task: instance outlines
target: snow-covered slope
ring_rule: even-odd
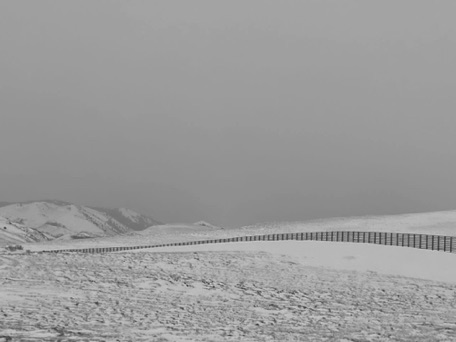
[[[104,236],[111,236],[145,228],[156,223],[156,221],[127,209],[98,209],[82,206],[78,206],[67,202],[57,201],[37,201],[35,202],[15,203],[0,207],[0,215],[13,225],[32,228],[37,231],[52,239],[61,238],[59,239]]]
[[[200,232],[221,230],[222,229],[211,225],[204,225],[196,223],[194,224],[164,224],[150,227],[140,232],[141,235],[148,236],[164,235],[173,234],[180,234]]]
[[[49,240],[53,238],[37,230],[26,226],[21,224],[12,222],[6,218],[0,216],[0,246],[3,246],[11,244],[20,244],[28,242],[36,242],[40,241]]]
[[[284,233],[289,232],[322,231],[353,231],[365,231],[415,233],[418,234],[435,234],[452,236],[456,236],[456,210],[454,211],[446,211],[419,213],[396,215],[353,217],[333,218],[299,222],[287,222],[265,223],[244,227],[243,230],[254,231],[262,231],[280,232]]]
[[[206,227],[218,230],[219,229],[223,229],[223,228],[216,226],[205,221],[199,221],[193,224],[196,226],[199,226]]]
[[[161,225],[162,223],[153,219],[153,218],[140,214],[130,209],[122,208],[109,209],[96,207],[91,208],[108,215],[117,221],[127,226],[131,229],[136,231],[140,231],[152,226]]]

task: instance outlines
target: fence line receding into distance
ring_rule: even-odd
[[[43,252],[57,253],[68,252],[91,253],[105,253],[140,249],[164,247],[179,246],[235,242],[266,241],[279,241],[288,240],[311,241],[345,242],[374,244],[414,248],[456,253],[456,237],[450,236],[421,234],[399,233],[377,232],[345,231],[330,231],[326,232],[283,233],[276,234],[256,235],[229,238],[182,242],[176,242],[163,244],[136,246],[100,247],[77,249],[69,249],[45,251]]]

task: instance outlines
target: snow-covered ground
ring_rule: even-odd
[[[456,254],[401,247],[335,242],[294,241],[224,243],[148,249],[104,254],[0,253],[0,335],[26,341],[370,341],[454,341],[456,334]],[[335,229],[349,230],[348,221],[352,230],[394,231],[428,233],[449,232],[442,222],[450,222],[452,215],[423,215],[424,224],[412,217],[343,219],[279,225],[262,225],[234,230],[218,230],[192,225],[168,225],[129,235],[74,241],[54,241],[41,244],[28,244],[23,248],[33,250],[103,246],[140,245],[220,238],[247,235]]]
[[[261,252],[157,252],[96,254],[62,254],[0,255],[0,336],[12,337],[14,341],[452,341],[456,335],[455,284],[366,272],[344,271],[308,266],[293,257]]]
[[[447,253],[403,247],[334,242],[308,241],[264,241],[260,242],[245,242],[164,247],[147,250],[136,250],[135,253],[154,252],[227,252],[241,251],[246,252],[265,252],[280,256],[288,256],[293,258],[304,266],[321,267],[337,270],[369,272],[376,272],[387,275],[403,276],[438,281],[448,282],[456,284],[456,274],[455,270],[456,260],[456,254]]]

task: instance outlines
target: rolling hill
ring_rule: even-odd
[[[256,232],[279,232],[286,233],[290,232],[321,231],[341,231],[345,230],[364,231],[391,232],[413,233],[420,234],[435,234],[452,236],[456,236],[456,209],[449,211],[442,211],[432,212],[414,213],[395,215],[373,216],[347,217],[339,217],[299,222],[283,222],[261,223],[243,227],[242,230]]]
[[[3,224],[0,234],[0,242],[29,242],[59,239],[71,239],[110,236],[142,230],[160,223],[158,221],[125,208],[114,209],[96,208],[76,205],[68,202],[44,200],[46,201],[36,201],[16,203],[4,203],[0,208],[0,224]]]
[[[52,237],[35,229],[26,226],[18,223],[12,222],[8,219],[0,216],[0,246],[4,245],[13,244],[20,244],[30,242],[36,242],[49,240],[53,239]]]

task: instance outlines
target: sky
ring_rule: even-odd
[[[139,1],[93,0],[64,1],[4,0],[0,4],[0,201],[21,201],[46,198],[107,207],[128,207],[165,222],[192,222],[202,220],[229,227],[272,221],[291,221],[338,216],[373,215],[456,209],[455,177],[456,173],[456,1],[384,0],[380,1],[324,0]]]

